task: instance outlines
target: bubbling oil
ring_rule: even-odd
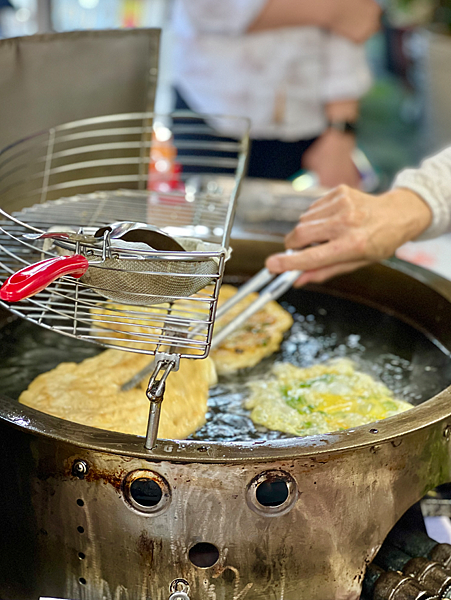
[[[451,382],[450,358],[430,340],[406,324],[391,317],[383,316],[384,327],[373,330],[361,326],[366,320],[359,312],[374,312],[366,307],[359,307],[355,314],[354,324],[342,321],[340,326],[331,325],[331,319],[336,318],[337,307],[327,308],[320,303],[313,312],[301,315],[293,305],[282,303],[285,309],[292,313],[294,320],[292,328],[286,335],[279,351],[253,368],[243,370],[227,377],[221,377],[217,386],[210,391],[206,424],[189,439],[217,441],[273,440],[290,438],[294,435],[272,430],[254,424],[250,417],[250,411],[246,410],[245,403],[251,392],[247,383],[267,378],[274,362],[288,362],[300,368],[306,368],[319,363],[326,363],[337,358],[347,358],[353,361],[357,370],[368,374],[388,387],[395,397],[415,405],[435,395]],[[394,340],[398,340],[403,329],[406,344],[401,351]],[[341,299],[333,299],[339,304],[349,302]]]
[[[279,351],[256,366],[219,379],[218,383],[210,392],[206,424],[189,439],[221,442],[288,438],[292,435],[270,430],[254,424],[244,404],[250,392],[246,383],[267,377],[275,361],[289,362],[299,367],[305,367],[339,358],[351,359],[358,370],[368,374],[385,384],[396,397],[416,405],[432,397],[451,383],[451,362],[448,353],[425,334],[396,318],[371,308],[343,299],[303,290],[294,292],[281,304],[293,315],[294,324],[286,335]],[[103,351],[101,347],[64,336],[22,320],[12,319],[0,331],[0,378],[4,395],[17,399],[37,375],[52,369],[62,362],[80,362]]]

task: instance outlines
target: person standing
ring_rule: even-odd
[[[247,176],[286,180],[303,168],[316,172],[322,186],[330,187],[343,183],[358,186],[359,175],[352,159],[359,101],[372,84],[363,43],[379,26],[380,9],[375,0],[247,0],[175,0],[172,22],[174,37],[173,64],[176,109],[190,109],[198,113],[243,116],[251,119],[251,147]],[[219,132],[236,139],[242,132],[229,126]]]

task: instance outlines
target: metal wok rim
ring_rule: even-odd
[[[451,426],[451,384],[437,395],[404,413],[352,429],[320,435],[267,441],[256,440],[243,442],[215,442],[191,440],[159,440],[156,448],[151,452],[144,450],[144,437],[102,430],[58,418],[20,404],[16,401],[0,394],[0,419],[22,430],[82,448],[157,461],[212,463],[255,462],[278,459],[309,458],[315,460],[323,455],[354,450],[358,448],[370,447],[402,437],[441,422],[445,433]],[[451,282],[429,271],[403,261],[396,260],[383,262],[385,267],[399,271],[428,286],[451,303]]]

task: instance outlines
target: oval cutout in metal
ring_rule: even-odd
[[[297,498],[297,485],[294,479],[289,473],[277,470],[263,471],[251,481],[246,490],[246,500],[249,507],[256,513],[266,516],[279,516],[288,512],[293,506]]]
[[[171,493],[169,485],[165,479],[159,474],[153,471],[147,470],[137,470],[128,473],[123,482],[123,487],[124,497],[128,505],[138,512],[150,515],[155,515],[159,514],[167,508],[171,500]]]

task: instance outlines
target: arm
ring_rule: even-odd
[[[379,29],[380,25],[381,8],[375,0],[268,0],[260,13],[249,26],[248,31],[253,32],[283,27],[306,25],[313,25],[327,29],[358,43],[363,43]]]
[[[305,271],[296,282],[296,287],[311,282],[322,282],[336,275],[352,271],[373,262],[392,256],[397,248],[407,241],[417,238],[422,232],[428,228],[432,220],[432,212],[428,205],[420,196],[411,190],[400,187],[376,197],[344,186],[339,186],[314,203],[301,218],[299,223],[285,238],[286,247],[300,250],[290,255],[279,254],[269,257],[265,264],[271,272],[278,273],[296,269]]]
[[[402,171],[395,177],[393,188],[408,188],[424,199],[424,201],[431,207],[433,218],[429,227],[422,234],[419,239],[430,239],[451,231],[451,146],[423,161],[420,168],[414,169],[410,168]]]
[[[329,188],[343,183],[358,188],[360,181],[360,176],[352,159],[352,155],[356,142],[354,133],[340,131],[330,126],[311,147],[303,154],[302,167],[316,173],[322,186]],[[356,123],[358,117],[359,107],[358,100],[339,100],[335,102],[328,102],[325,107],[326,116],[329,122],[333,123],[340,122]]]
[[[188,17],[193,29],[203,33],[237,35],[247,32],[256,32],[283,27],[304,26],[316,26],[332,30],[356,42],[363,42],[379,29],[380,7],[374,0],[220,0],[179,0],[177,10],[182,9]]]
[[[189,24],[191,31],[198,35],[220,35],[239,36],[245,33],[249,26],[264,8],[267,0],[177,0],[174,4],[173,18],[176,22],[180,19]],[[306,0],[299,0],[305,3]]]
[[[370,87],[372,80],[366,57],[364,48],[340,36],[325,31],[323,45],[323,54],[321,83],[322,91],[321,99],[324,104],[325,117],[331,123],[344,122],[356,123],[359,110],[359,98],[365,94]],[[352,157],[355,146],[355,133],[340,131],[330,126],[309,149],[303,156],[303,167],[316,173],[319,177],[321,185],[331,188],[343,183],[358,188],[360,177]]]

